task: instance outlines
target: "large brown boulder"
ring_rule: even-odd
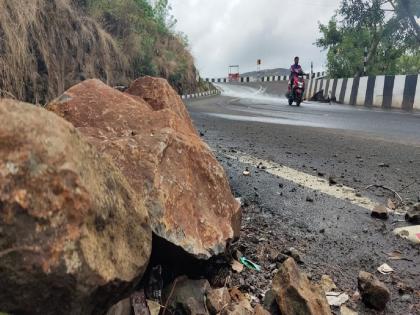
[[[275,293],[277,303],[282,314],[295,315],[328,315],[332,314],[324,293],[322,289],[312,284],[307,277],[307,276],[299,271],[298,267],[293,258],[288,258],[282,265],[278,272],[273,279],[273,289]]]
[[[195,130],[190,119],[188,112],[182,100],[165,79],[146,76],[133,81],[130,86],[125,92],[132,95],[140,97],[145,101],[156,111],[164,109],[170,109],[182,119],[183,119],[185,124],[195,133]]]
[[[136,81],[136,96],[120,92],[97,80],[88,80],[71,88],[55,101],[48,105],[49,109],[57,113],[75,125],[99,151],[108,154],[120,168],[141,199],[145,200],[154,233],[197,257],[206,259],[225,250],[227,242],[238,235],[240,227],[240,206],[231,193],[225,173],[206,144],[200,139],[192,125],[184,106],[179,103],[180,99],[164,80],[148,79]],[[148,102],[142,99],[139,95],[144,95]],[[135,91],[133,86],[130,91]]]
[[[151,233],[147,211],[123,176],[117,168],[87,143],[72,125],[49,111],[27,104],[10,101],[0,101],[0,310],[20,314],[100,314],[130,290],[133,284],[140,280],[148,262],[151,250]]]

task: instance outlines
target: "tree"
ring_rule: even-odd
[[[404,67],[401,58],[406,55],[418,58],[418,54],[413,53],[419,49],[420,45],[419,27],[414,16],[420,16],[420,4],[414,0],[342,0],[340,7],[336,14],[327,25],[320,24],[319,28],[323,36],[316,41],[316,45],[328,50],[327,58],[328,62],[328,71],[330,75],[336,77],[353,76],[360,76],[363,72],[363,61],[364,48],[368,46],[367,64],[368,74],[375,74],[383,73],[388,74],[415,68],[416,67]],[[414,65],[418,64],[415,60],[410,64]]]

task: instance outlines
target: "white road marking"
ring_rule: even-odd
[[[238,152],[237,155],[223,154],[225,156],[244,164],[247,164],[256,167],[260,165],[267,167],[263,170],[268,173],[282,178],[302,186],[345,201],[349,202],[354,205],[370,210],[372,210],[378,203],[368,197],[360,196],[360,197],[356,195],[356,191],[351,187],[345,186],[340,187],[335,185],[330,185],[328,180],[302,172],[286,166],[283,166],[274,162],[260,159]]]

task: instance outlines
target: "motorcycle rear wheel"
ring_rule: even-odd
[[[288,102],[290,106],[293,104],[293,99],[291,99],[289,98]]]

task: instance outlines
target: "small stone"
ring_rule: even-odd
[[[389,289],[380,281],[373,275],[367,272],[361,271],[358,277],[358,287],[361,294],[362,299],[366,306],[373,308],[377,310],[384,310],[389,300],[391,295]]]
[[[189,314],[206,314],[207,307],[205,303],[205,297],[211,289],[209,282],[206,280],[192,280],[184,276],[179,277],[172,283],[165,288],[163,294],[163,305],[167,305],[168,309],[172,314],[182,310]]]
[[[230,304],[231,300],[231,297],[227,288],[223,287],[224,288],[210,290],[207,294],[206,297],[206,305],[211,315],[215,315],[222,311],[223,308]]]
[[[407,212],[405,217],[406,221],[407,221],[414,224],[420,224],[420,203],[419,203],[415,205],[408,211]]]
[[[284,254],[280,253],[277,257],[277,262],[281,264],[282,263],[290,257]]]
[[[335,291],[337,288],[334,282],[331,278],[331,277],[327,275],[323,275],[321,278],[320,285],[324,292],[328,292]]]
[[[319,172],[317,173],[319,177],[324,177],[325,173],[321,172]]]
[[[224,308],[220,314],[223,315],[252,315],[253,313],[252,307],[251,310],[250,310],[242,305],[240,304],[231,304]]]
[[[340,308],[340,315],[357,315],[359,314],[355,311],[351,309],[345,305],[342,305]]]
[[[356,302],[360,300],[361,296],[359,291],[355,291],[353,295],[351,296],[351,300],[354,302]]]
[[[385,163],[379,163],[378,166],[384,168],[388,168],[389,166],[389,164]]]
[[[407,302],[411,302],[412,300],[412,296],[408,294],[403,294],[405,295],[402,295],[400,299],[402,300],[400,301]]]
[[[300,263],[304,262],[302,260],[301,254],[298,250],[293,247],[292,247],[287,250],[286,249],[283,253],[293,258],[296,262]]]
[[[161,307],[160,303],[151,300],[147,300],[146,302],[150,312],[150,315],[159,315],[161,308]]]
[[[332,187],[332,185],[336,185],[337,183],[336,179],[332,176],[329,176],[329,180],[328,178],[329,182],[329,183]]]
[[[388,210],[386,206],[382,205],[378,205],[376,206],[375,206],[371,213],[371,215],[372,217],[384,220],[387,220],[388,218]]]
[[[275,290],[270,290],[266,292],[264,296],[263,303],[264,308],[270,312],[270,314],[275,315],[280,314],[278,308],[276,300],[276,293],[273,291]]]
[[[314,199],[312,197],[308,196],[307,195],[306,200],[308,202],[312,202],[310,203],[314,202]]]
[[[396,208],[396,206],[394,202],[390,199],[388,199],[387,202],[387,207],[392,210],[395,210]]]
[[[130,297],[119,302],[110,308],[106,314],[107,315],[131,315],[132,311],[132,307],[130,299]]]
[[[312,284],[307,277],[307,276],[300,272],[295,262],[292,258],[290,258],[284,262],[277,275],[273,278],[273,288],[278,306],[282,314],[294,314],[317,315],[330,315],[332,314],[324,293],[318,286]]]
[[[270,315],[270,312],[265,309],[259,304],[258,303],[254,309],[254,315]]]

